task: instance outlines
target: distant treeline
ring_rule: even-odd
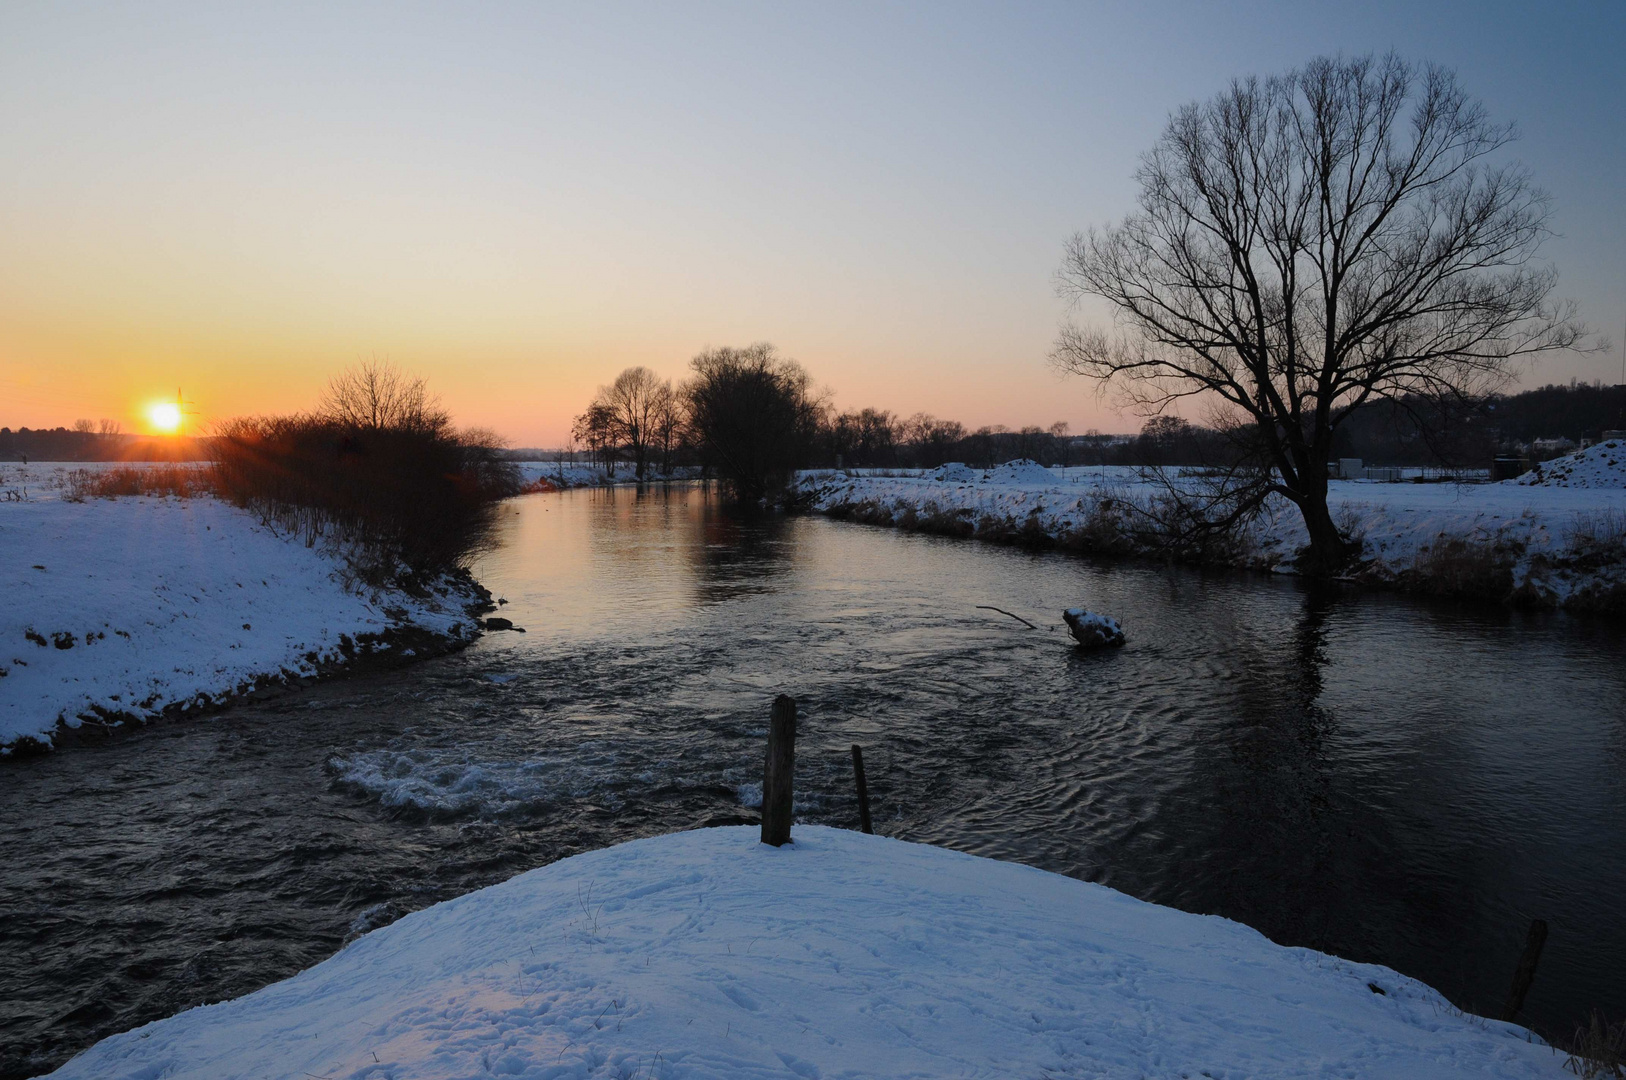
[[[1568,385],[1548,385],[1538,389],[1446,406],[1424,401],[1382,402],[1366,407],[1340,426],[1334,443],[1336,456],[1359,457],[1372,465],[1485,466],[1494,456],[1505,455],[1542,459],[1554,457],[1584,443],[1598,442],[1608,430],[1626,430],[1626,385],[1604,386],[1573,382]]]
[[[194,461],[209,458],[207,440],[173,436],[144,436],[77,426],[73,428],[58,427],[53,429],[0,428],[0,461]]]
[[[952,461],[987,466],[1022,457],[1059,464],[1100,463],[1122,459],[1133,438],[1092,432],[1073,436],[1065,422],[1016,430],[991,426],[968,431],[961,423],[920,413],[906,419],[876,408],[837,413],[800,365],[777,354],[769,344],[708,350],[692,360],[693,377],[676,386],[643,367],[629,368],[603,388],[573,424],[571,444],[558,453],[599,463],[613,476],[622,468],[634,478],[665,475],[680,467],[704,466],[746,498],[760,498],[793,469],[815,467],[933,467]]]
[[[1105,465],[1218,464],[1230,459],[1231,443],[1222,433],[1172,417],[1153,417],[1138,434],[1072,433],[1065,422],[1015,429],[992,425],[970,430],[960,423],[919,413],[907,418],[870,408],[838,413],[804,387],[791,393],[806,399],[791,426],[798,429],[792,452],[798,467],[931,468],[954,460],[982,468],[1017,458],[1029,458],[1047,465]],[[1606,430],[1626,430],[1626,386],[1600,386],[1574,382],[1444,408],[1424,401],[1371,404],[1342,424],[1335,439],[1335,456],[1359,457],[1374,465],[1482,466],[1499,453],[1541,457],[1563,452],[1562,443],[1596,442]],[[631,381],[625,372],[578,420],[569,456],[658,473],[708,462],[704,444],[693,426],[686,385],[675,388],[639,368]],[[213,456],[212,439],[126,434],[81,420],[72,428],[0,430],[0,461],[205,461]],[[537,451],[512,455],[536,458]]]
[[[808,389],[811,383],[803,369],[774,355],[769,346],[752,347],[782,382],[782,389],[741,408],[744,415],[760,418],[775,400],[784,415],[772,427],[779,437],[771,457],[780,473],[789,468],[931,468],[954,461],[982,468],[1024,457],[1045,465],[1218,466],[1235,462],[1243,455],[1246,430],[1227,433],[1170,416],[1151,417],[1137,434],[1073,433],[1066,422],[1015,429],[992,425],[972,430],[960,423],[919,413],[906,418],[873,407],[840,413]],[[1626,386],[1606,387],[1574,383],[1449,405],[1418,399],[1367,405],[1338,428],[1333,456],[1359,457],[1374,465],[1485,467],[1498,455],[1550,458],[1613,429],[1626,428]],[[696,361],[696,377],[676,387],[643,368],[630,369],[604,389],[575,424],[569,457],[600,462],[613,476],[619,466],[637,477],[664,474],[679,466],[708,466],[727,474],[726,459],[740,456],[707,433],[717,427],[718,403],[730,395],[717,383],[716,363],[705,354]]]

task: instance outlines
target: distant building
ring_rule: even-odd
[[[1533,454],[1548,457],[1560,455],[1571,452],[1577,448],[1576,442],[1568,438],[1562,437],[1554,438],[1538,438],[1532,441],[1531,450]]]
[[[1494,482],[1512,479],[1528,471],[1530,467],[1528,459],[1513,457],[1498,457],[1493,460],[1490,479]]]

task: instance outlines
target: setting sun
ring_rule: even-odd
[[[165,403],[152,404],[148,410],[148,418],[153,427],[162,433],[173,433],[179,429],[182,419],[181,409],[176,403]]]

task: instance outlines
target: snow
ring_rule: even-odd
[[[1609,440],[1566,456],[1536,465],[1530,472],[1502,483],[1523,486],[1626,489],[1626,440]]]
[[[761,845],[755,825],[677,833],[573,857],[405,917],[357,939],[332,958],[290,979],[232,1001],[206,1006],[103,1040],[52,1075],[60,1080],[286,1078],[640,1077],[662,1078],[1029,1076],[1033,1077],[1565,1077],[1560,1057],[1516,1026],[1460,1014],[1432,989],[1391,970],[1274,944],[1242,924],[1151,905],[1100,886],[1016,865],[859,833],[801,825],[783,849]]]
[[[553,490],[579,487],[604,486],[613,483],[602,466],[594,464],[535,462],[516,462],[522,477],[527,485],[538,490]]]
[[[1604,517],[1626,515],[1626,487],[1387,482],[1330,481],[1329,501],[1335,522],[1364,541],[1362,574],[1373,580],[1397,580],[1444,541],[1458,540],[1510,552],[1514,585],[1553,605],[1626,583],[1626,568],[1618,560],[1578,557],[1576,536]],[[1136,470],[1117,466],[1047,470],[1019,461],[985,473],[967,470],[975,479],[948,480],[965,466],[950,465],[926,474],[854,475],[824,471],[803,472],[797,482],[814,510],[824,512],[862,506],[878,508],[880,520],[909,514],[957,517],[971,525],[992,520],[1013,529],[1030,527],[1056,539],[1088,531],[1128,502],[1157,499],[1165,489]],[[1237,565],[1276,571],[1289,571],[1309,539],[1298,510],[1280,496],[1272,496],[1246,538]]]
[[[980,476],[976,471],[961,463],[948,463],[925,474],[925,479],[946,483],[966,483],[978,480]]]
[[[0,738],[0,748],[26,737],[49,740],[59,721],[76,728],[97,710],[150,718],[172,705],[186,708],[223,699],[262,678],[313,675],[321,665],[340,662],[355,638],[410,627],[452,637],[474,632],[464,606],[471,598],[444,582],[445,593],[427,598],[363,588],[351,580],[339,555],[273,531],[248,512],[208,497],[63,500],[59,480],[75,464],[0,471],[0,490],[28,490],[27,501],[0,501]]]
[[[985,474],[984,482],[995,484],[1054,483],[1058,477],[1050,470],[1029,459],[1018,459],[996,467]]]
[[[635,482],[634,466],[625,462],[619,462],[613,479],[601,464],[541,462],[516,462],[524,481],[531,490],[544,491],[583,487],[605,486]],[[698,478],[699,470],[693,467],[676,467],[669,477],[651,476],[651,480],[669,479],[674,480]]]
[[[1125,635],[1116,619],[1081,608],[1068,608],[1063,613],[1063,618],[1075,640],[1088,647],[1119,646],[1125,644]]]

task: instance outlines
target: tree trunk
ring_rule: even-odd
[[[1308,549],[1299,557],[1299,569],[1308,576],[1329,577],[1342,572],[1357,552],[1358,545],[1349,541],[1338,529],[1330,513],[1325,465],[1317,463],[1303,471],[1304,491],[1298,504],[1306,524],[1310,542]]]

